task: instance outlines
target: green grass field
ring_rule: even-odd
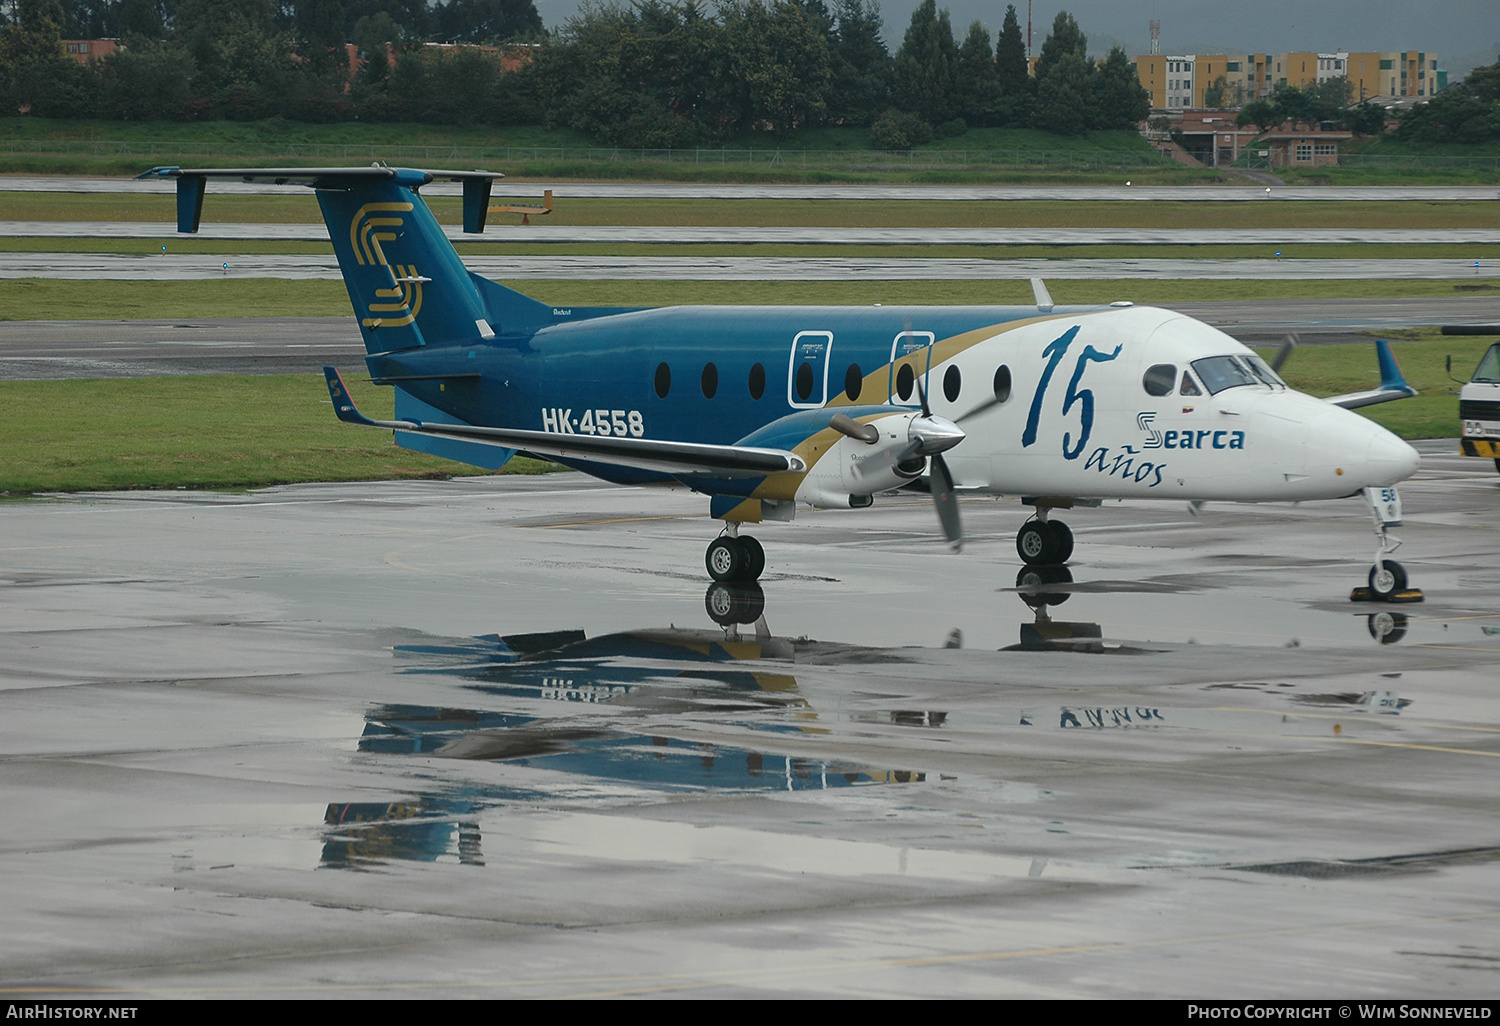
[[[0,290],[0,320],[80,320],[340,316],[354,316],[343,282],[330,280],[235,279],[192,281],[71,281],[52,279],[11,279]],[[804,281],[610,281],[508,280],[503,283],[549,304],[581,306],[752,305],[910,305],[1024,304],[1033,302],[1029,282],[1013,280],[808,282]],[[1297,281],[1221,280],[1057,280],[1047,282],[1053,298],[1061,304],[1100,304],[1123,300],[1141,303],[1159,303],[1328,298],[1453,297],[1474,283],[1466,280],[1319,280]]]
[[[0,493],[138,488],[237,488],[293,482],[443,477],[482,471],[393,446],[389,433],[343,425],[333,417],[322,375],[210,375],[73,381],[0,381],[0,433],[6,440],[6,458],[0,462]],[[377,418],[392,416],[392,391],[356,379],[348,383],[361,406]],[[516,458],[504,472],[541,473],[549,465]]]
[[[835,199],[741,199],[729,200],[568,197],[565,183],[554,188],[555,209],[537,224],[623,226],[957,227],[1122,228],[1458,228],[1500,227],[1500,205],[1493,202],[1279,202],[1273,199],[1242,202],[1036,201],[862,201]],[[0,221],[140,221],[174,223],[175,196],[165,184],[161,195],[0,192]],[[211,186],[202,212],[206,223],[322,223],[315,199],[303,189],[280,195],[215,195]],[[461,201],[456,197],[435,196],[427,202],[443,224],[461,224]],[[501,183],[493,202],[539,203],[543,185],[520,189]],[[520,216],[496,214],[493,223],[518,223]]]

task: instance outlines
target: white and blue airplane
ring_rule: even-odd
[[[392,430],[397,445],[496,470],[518,452],[540,456],[618,484],[686,486],[709,497],[709,511],[726,526],[706,550],[706,570],[717,581],[755,580],[765,567],[764,549],[741,528],[767,520],[790,521],[799,503],[826,508],[866,507],[894,488],[928,485],[947,541],[962,543],[956,493],[1020,496],[1035,512],[1017,531],[1017,552],[1028,566],[1062,564],[1073,552],[1072,532],[1051,511],[1127,498],[1260,502],[1367,497],[1380,541],[1368,584],[1384,598],[1407,586],[1384,526],[1400,520],[1395,485],[1417,471],[1414,448],[1349,408],[1414,395],[1382,342],[1380,389],[1323,400],[1293,390],[1253,351],[1213,327],[1169,310],[1119,303],[1104,307],[1056,307],[1038,280],[1036,306],[684,307],[646,309],[549,306],[467,271],[419,192],[435,179],[463,183],[465,232],[482,232],[495,172],[402,170],[378,165],[355,168],[150,170],[177,183],[179,231],[196,232],[209,178],[309,185],[320,203],[365,342],[371,378],[395,390],[394,420],[371,421],[358,411],[334,368],[325,369],[335,411],[346,422]]]

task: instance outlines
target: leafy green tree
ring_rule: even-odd
[[[870,124],[887,104],[892,72],[892,59],[883,39],[883,24],[878,3],[873,0],[835,0],[836,25],[829,39],[833,78],[827,101],[829,119],[839,123],[860,125]]]
[[[1211,109],[1223,109],[1226,105],[1229,89],[1226,75],[1219,75],[1204,91],[1204,106]]]
[[[360,62],[353,83],[355,89],[365,94],[380,90],[390,77],[392,51],[399,55],[402,39],[402,31],[387,11],[379,11],[371,15],[363,16],[355,22],[351,34]]]
[[[1150,99],[1146,91],[1140,84],[1135,68],[1122,48],[1115,45],[1094,75],[1093,127],[1101,129],[1133,129],[1146,119],[1150,111]]]
[[[993,54],[990,33],[977,19],[971,25],[964,42],[959,48],[956,81],[961,116],[968,126],[989,126],[998,123],[997,109],[1000,97],[999,75]]]
[[[1054,20],[1052,31],[1043,43],[1036,66],[1037,94],[1034,117],[1036,127],[1062,134],[1080,134],[1093,126],[1092,104],[1095,97],[1094,68],[1087,56],[1087,40],[1070,14],[1060,10]]]
[[[1262,98],[1253,101],[1242,107],[1236,118],[1236,124],[1241,127],[1254,126],[1262,133],[1280,124],[1282,120],[1277,107],[1269,100]]]
[[[935,0],[923,0],[916,9],[893,63],[892,97],[899,108],[914,113],[932,124],[947,121],[959,114],[959,101],[956,88],[957,51],[948,10],[938,11]]]
[[[1347,128],[1359,135],[1376,136],[1383,134],[1386,127],[1386,113],[1383,108],[1367,101],[1350,108],[1344,115],[1344,123]]]
[[[44,101],[70,71],[62,65],[73,63],[64,56],[61,29],[65,16],[59,0],[20,0],[14,5],[11,22],[0,31],[0,85],[3,89],[7,113],[32,110],[39,101]]]
[[[196,68],[193,59],[183,48],[166,40],[143,40],[137,44],[110,55],[103,60],[101,71],[101,113],[111,118],[127,121],[182,118],[192,114],[192,84]]]
[[[826,113],[826,97],[832,81],[832,64],[826,39],[811,23],[800,4],[786,0],[769,4],[759,0],[725,0],[721,7],[721,73],[729,87],[729,123],[739,130],[766,129],[782,137],[798,126],[820,124]]]
[[[437,25],[437,34],[446,41],[480,43],[493,43],[536,38],[542,34],[543,26],[533,0],[448,0],[434,7],[432,13]]]
[[[1324,109],[1314,85],[1304,89],[1288,85],[1278,88],[1271,98],[1277,122],[1291,121],[1311,124],[1323,120]]]
[[[1014,5],[1008,5],[996,46],[996,68],[998,93],[996,108],[996,119],[999,124],[1019,127],[1031,124],[1035,93],[1035,84],[1029,72],[1025,46]]]

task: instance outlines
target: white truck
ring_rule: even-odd
[[[1500,471],[1500,342],[1496,342],[1485,352],[1469,381],[1463,384],[1460,393],[1459,413],[1461,425],[1461,450],[1464,455],[1492,458]]]

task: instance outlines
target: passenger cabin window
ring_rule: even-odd
[[[1007,365],[1001,365],[996,371],[993,382],[993,390],[996,401],[1002,403],[1006,402],[1010,396],[1012,388],[1011,373]]]
[[[1165,396],[1170,394],[1177,379],[1177,368],[1171,364],[1157,364],[1148,368],[1143,376],[1142,382],[1145,391],[1152,396]]]
[[[945,398],[952,404],[957,401],[961,392],[961,373],[957,365],[951,365],[945,373],[943,386]]]
[[[904,402],[911,398],[914,386],[914,373],[910,364],[906,363],[899,368],[896,380],[896,388],[898,397]]]
[[[794,381],[797,397],[804,402],[808,401],[812,393],[815,382],[815,376],[811,363],[803,362],[799,366],[796,372]]]
[[[753,400],[760,400],[764,394],[766,383],[766,372],[762,364],[756,362],[750,370],[748,378],[748,391]]]
[[[659,398],[665,399],[669,393],[671,384],[671,373],[667,362],[661,362],[656,369],[654,380],[655,392]]]
[[[845,382],[845,393],[850,402],[857,401],[862,391],[862,372],[858,364],[851,364],[846,371]]]
[[[705,399],[711,399],[715,396],[718,385],[718,373],[715,365],[711,362],[705,365],[701,377],[701,388]]]

